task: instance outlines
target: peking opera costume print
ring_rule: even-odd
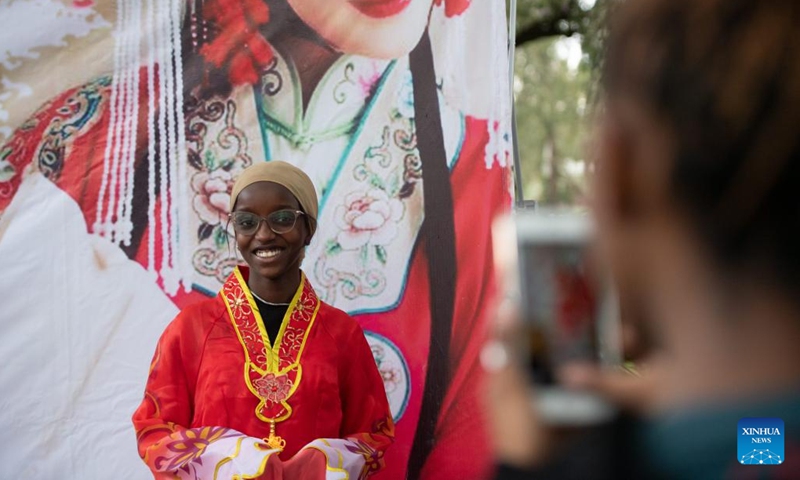
[[[15,360],[0,376],[10,409],[0,421],[7,431],[19,432],[19,441],[0,455],[0,475],[75,478],[198,478],[270,478],[270,455],[288,460],[310,449],[326,453],[326,478],[488,478],[490,465],[480,404],[482,374],[478,359],[494,291],[489,224],[497,214],[510,208],[510,104],[504,3],[487,0],[117,0],[113,1],[17,0],[0,5],[0,31],[17,32],[0,55],[0,260],[10,273],[0,281],[7,298],[0,324],[2,358]],[[232,183],[248,165],[280,159],[302,168],[313,180],[320,200],[318,228],[302,262],[304,278],[274,345],[262,330],[226,220]],[[384,391],[370,393],[358,364],[376,362]],[[353,390],[365,398],[386,397],[391,415],[346,400]],[[332,410],[359,409],[361,423],[343,426]],[[351,365],[352,377],[339,384],[330,378],[341,364]],[[88,449],[96,449],[103,461],[75,461]],[[215,369],[196,360],[214,350]],[[352,316],[358,325],[339,319],[336,308]],[[161,380],[185,376],[185,383]],[[194,409],[180,403],[191,396]]]

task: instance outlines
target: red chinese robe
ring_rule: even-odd
[[[249,270],[238,266],[216,297],[194,304],[182,310],[161,336],[151,367],[143,402],[133,416],[140,454],[157,478],[263,478],[267,479],[296,478],[308,479],[339,478],[345,470],[351,478],[365,478],[384,466],[383,454],[394,438],[394,427],[382,381],[368,344],[359,325],[345,313],[320,301],[305,277],[291,302],[275,343],[271,345],[245,279]]]

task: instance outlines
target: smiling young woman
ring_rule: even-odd
[[[217,296],[185,308],[165,331],[156,350],[143,401],[133,417],[140,453],[157,478],[170,478],[183,471],[191,478],[235,478],[326,478],[326,473],[347,471],[351,478],[363,478],[383,467],[383,454],[394,439],[394,427],[380,374],[361,328],[349,315],[320,301],[300,268],[305,250],[315,232],[318,209],[316,192],[309,176],[288,163],[275,161],[256,164],[246,169],[232,187],[230,224],[238,248],[247,266],[236,266]]]

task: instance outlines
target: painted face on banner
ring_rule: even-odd
[[[345,53],[388,59],[398,58],[410,52],[419,40],[426,26],[433,0],[287,0],[289,4],[303,21],[335,48]]]

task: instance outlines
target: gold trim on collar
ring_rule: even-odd
[[[270,344],[260,313],[242,273],[248,270],[238,265],[222,287],[220,294],[226,306],[230,319],[244,352],[244,381],[248,388],[260,401],[254,412],[260,420],[270,424],[270,442],[284,441],[275,435],[275,424],[291,417],[292,409],[288,401],[296,391],[302,378],[301,358],[308,336],[315,321],[321,302],[303,273],[297,290],[287,310],[274,345]]]

